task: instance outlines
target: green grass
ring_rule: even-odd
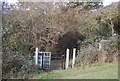
[[[33,79],[118,79],[118,65],[117,63],[113,64],[112,63],[110,64],[105,64],[101,66],[96,66],[86,67],[85,69],[77,68],[70,69],[66,70],[54,70],[49,73],[45,73],[39,74],[36,75],[31,77]]]

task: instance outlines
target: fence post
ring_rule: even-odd
[[[99,50],[101,50],[102,46],[101,47],[101,43],[99,43]]]
[[[69,49],[67,49],[66,52],[66,60],[65,69],[67,70],[69,62]]]
[[[35,55],[35,64],[38,65],[38,48],[36,48]]]
[[[73,56],[72,65],[72,69],[74,67],[75,61],[76,49],[75,47],[73,50]]]

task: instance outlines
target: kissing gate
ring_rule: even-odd
[[[39,68],[42,69],[47,69],[51,70],[56,69],[61,69],[59,68],[63,69],[63,68],[67,69],[68,68],[69,60],[69,49],[66,50],[66,57],[64,54],[49,52],[40,52],[39,53],[38,48],[36,48],[34,59],[35,59],[35,64],[38,65]],[[72,68],[75,62],[75,55],[76,49],[73,49],[73,55]]]

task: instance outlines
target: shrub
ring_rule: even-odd
[[[23,56],[20,56],[12,57],[12,56],[8,58],[10,59],[5,60],[7,59],[3,59],[3,64],[2,68],[3,72],[2,71],[3,78],[8,79],[8,78],[11,79],[23,79],[27,78],[30,74],[36,73],[38,70],[38,68],[34,65],[33,61],[30,56],[25,56],[27,57]]]
[[[79,50],[78,50],[77,54],[78,54],[76,58],[76,64],[85,65],[87,64],[98,63],[113,62],[117,61],[118,49],[119,45],[116,37],[112,37],[112,38],[113,39],[109,38],[111,42],[107,43],[103,43],[105,44],[101,46],[103,46],[101,50],[99,50],[97,46],[98,46],[98,44],[99,43],[96,43],[89,45],[85,47],[83,47]],[[96,46],[93,44],[97,44],[97,45]]]

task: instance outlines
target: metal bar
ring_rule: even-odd
[[[61,61],[50,61],[53,62],[63,62]]]
[[[50,57],[53,58],[57,58],[55,59],[59,58],[63,58],[61,57]]]
[[[47,53],[52,53],[50,52],[37,52],[40,53],[44,54]]]

